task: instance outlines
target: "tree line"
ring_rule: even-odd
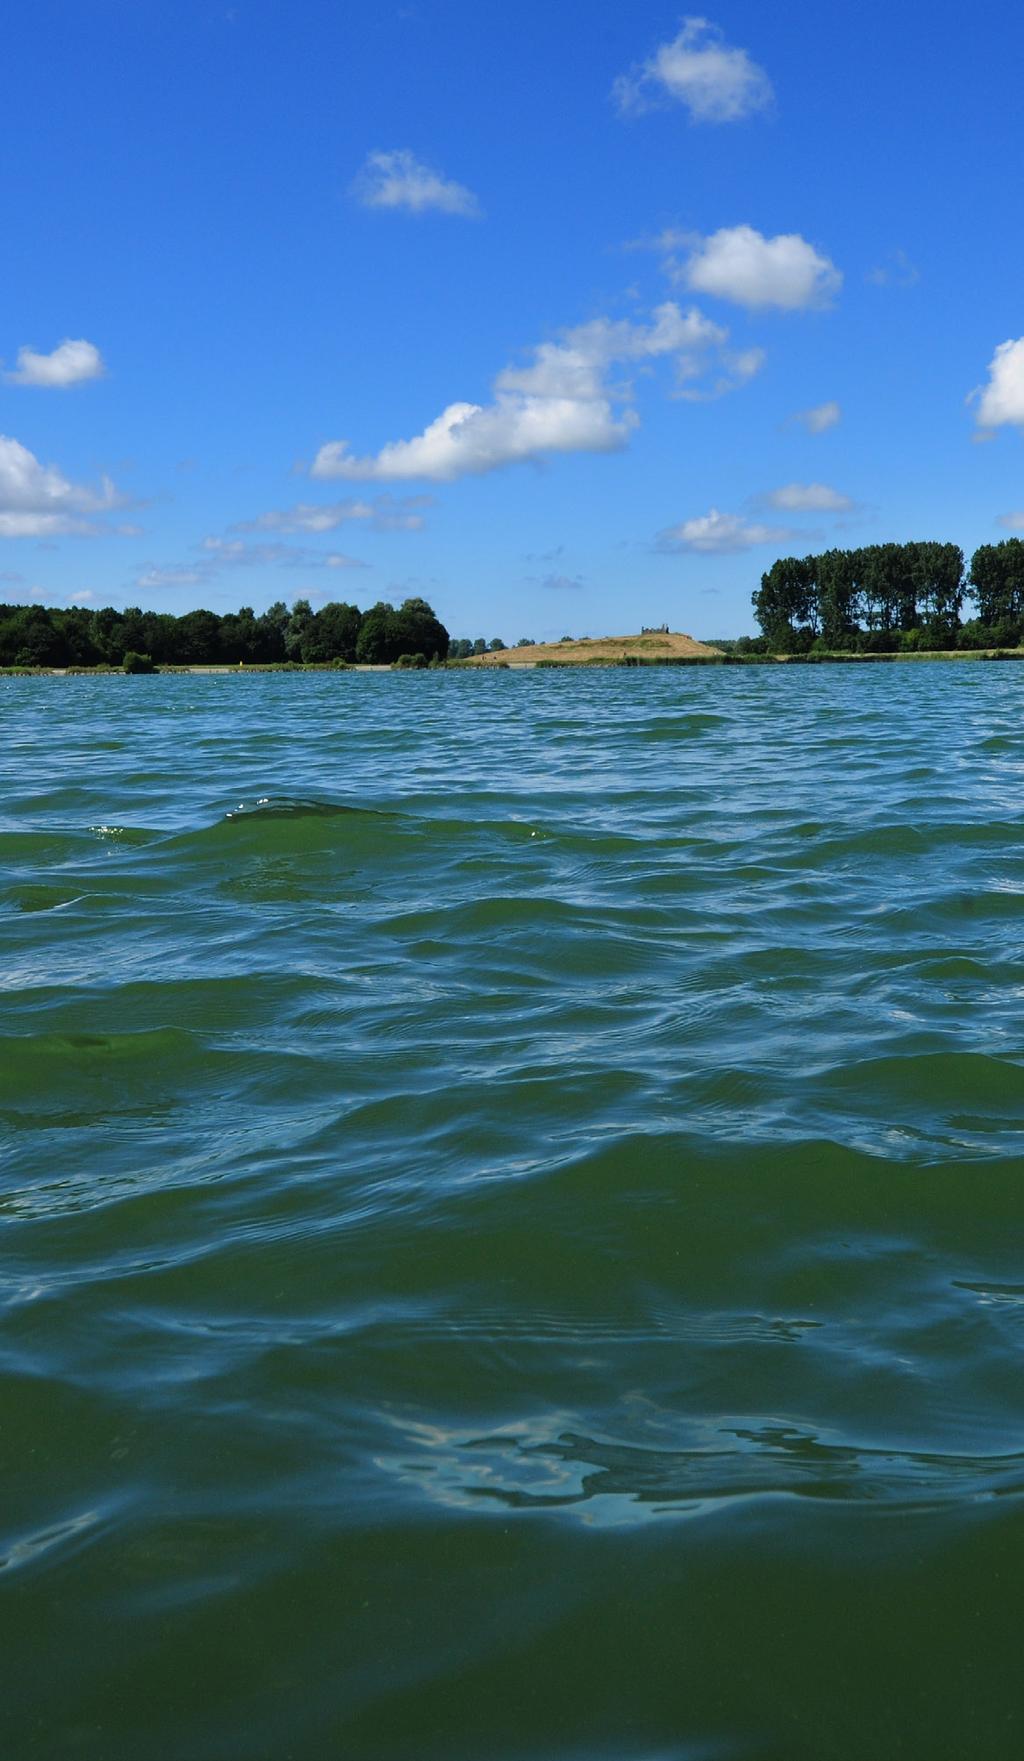
[[[1024,636],[1024,541],[1014,538],[977,548],[965,573],[963,550],[953,544],[934,542],[884,543],[851,550],[831,549],[813,556],[777,558],[753,595],[753,605],[762,636],[753,646],[780,653],[836,651],[896,652],[900,650],[1017,647]],[[964,621],[961,614],[969,598],[976,614]]]
[[[290,609],[280,600],[258,616],[248,607],[223,615],[200,609],[180,615],[134,608],[124,610],[0,605],[0,667],[122,666],[130,662],[177,665],[298,663],[427,664],[447,659],[450,635],[425,599],[409,597],[398,608],[383,601],[364,611],[351,604],[330,601],[315,612],[307,599],[297,599]]]

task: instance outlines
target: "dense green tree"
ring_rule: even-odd
[[[779,558],[762,576],[760,588],[753,596],[755,613],[769,642],[781,652],[798,652],[808,647],[819,631],[815,558]]]
[[[980,546],[974,553],[971,560],[969,578],[981,625],[1015,632],[1014,641],[1018,637],[1024,618],[1024,541],[1018,538],[1010,538],[999,543]]]
[[[5,625],[0,652],[3,664],[28,667],[41,666],[59,666],[66,663],[66,652],[60,634],[48,610],[40,606],[12,608],[13,614]]]
[[[858,634],[859,582],[854,553],[833,548],[816,558],[821,639],[829,648],[842,649]]]
[[[289,619],[289,614],[285,601],[276,601],[257,619],[259,659],[265,663],[282,663],[287,657],[285,642]]]
[[[356,606],[341,602],[328,602],[314,616],[302,642],[301,659],[306,663],[328,662],[338,659],[354,663],[363,615]]]
[[[65,611],[51,616],[60,633],[63,649],[63,664],[77,666],[92,666],[103,661],[104,657],[96,643],[94,633],[95,615],[81,607],[72,607]]]
[[[212,613],[204,609],[197,609],[178,618],[176,632],[176,663],[183,665],[205,665],[216,664],[221,661],[220,640],[220,620]]]
[[[378,602],[364,614],[356,646],[356,658],[361,664],[376,665],[389,664],[398,657],[397,633],[395,623],[395,609],[389,602]]]
[[[931,646],[943,648],[955,647],[964,597],[964,560],[962,550],[954,544],[926,541],[903,547],[911,552],[912,570],[917,602],[923,626]]]
[[[379,602],[364,615],[356,646],[357,659],[366,664],[392,664],[403,655],[422,654],[428,662],[431,658],[443,659],[449,651],[450,641],[448,633],[427,603],[419,598],[406,599],[397,611],[389,602]]]
[[[947,649],[957,644],[964,593],[963,554],[956,545],[926,541],[872,545],[852,550],[832,549],[816,556],[779,558],[765,574],[752,600],[763,637],[772,651],[783,652],[854,650],[890,651],[918,646]]]
[[[412,597],[404,600],[396,615],[395,636],[399,653],[423,654],[428,661],[433,658],[443,659],[448,649],[449,635],[428,603],[420,597]]]
[[[220,620],[219,649],[223,660],[232,664],[251,663],[259,658],[260,634],[256,617],[251,607],[242,607],[237,613],[227,614]]]
[[[310,634],[314,616],[309,600],[300,598],[294,602],[284,633],[285,656],[289,660],[296,662],[301,661],[303,643]]]

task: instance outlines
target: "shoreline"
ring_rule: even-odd
[[[52,677],[59,678],[186,676],[320,675],[360,673],[385,674],[396,672],[412,676],[438,671],[479,673],[566,670],[613,671],[642,668],[820,666],[906,663],[1024,661],[1024,647],[1012,649],[971,649],[881,653],[833,652],[799,655],[772,654],[738,655],[724,653],[659,656],[624,655],[620,657],[516,659],[496,658],[481,665],[475,658],[445,662],[430,668],[405,668],[382,664],[350,663],[340,666],[330,663],[287,664],[283,663],[156,665],[146,673],[132,674],[117,666],[73,667],[0,667],[0,678]]]

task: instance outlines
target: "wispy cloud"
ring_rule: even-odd
[[[282,543],[252,543],[242,539],[208,536],[196,548],[199,554],[195,560],[180,564],[147,565],[136,579],[135,586],[141,589],[154,589],[206,585],[224,572],[238,569],[255,570],[267,568],[338,571],[361,570],[370,566],[341,552],[322,552],[307,547]]]
[[[479,218],[482,211],[477,197],[466,187],[420,161],[407,149],[371,152],[351,187],[351,192],[362,205],[370,208],[403,211],[417,215],[433,212],[467,218]]]
[[[728,46],[719,29],[702,17],[685,17],[675,38],[658,46],[652,55],[614,82],[613,95],[621,113],[639,113],[674,101],[685,105],[693,122],[721,124],[739,121],[770,107],[774,93],[767,74],[744,49]]]
[[[9,383],[37,387],[62,389],[103,377],[105,368],[100,352],[95,345],[83,339],[77,340],[65,339],[48,354],[39,353],[27,346],[19,348],[16,368],[5,373],[4,377]]]
[[[892,252],[884,263],[876,266],[868,271],[865,278],[869,284],[881,287],[910,288],[920,280],[920,271],[912,261],[906,251],[900,248]]]
[[[202,542],[202,548],[208,555],[214,567],[241,567],[256,568],[272,566],[337,569],[360,569],[368,567],[366,563],[337,552],[320,552],[304,547],[279,543],[253,544],[242,540],[208,536]]]
[[[239,532],[273,531],[277,532],[318,534],[330,532],[349,522],[360,523],[375,531],[419,531],[425,526],[425,511],[434,505],[434,496],[424,494],[397,498],[386,494],[367,500],[352,499],[325,504],[299,503],[288,509],[268,511],[251,520],[238,522],[229,529]]]
[[[790,419],[793,423],[803,426],[810,434],[819,434],[827,431],[837,425],[841,419],[841,407],[837,400],[829,400],[820,404],[794,413]]]
[[[586,584],[581,577],[574,577],[560,573],[549,573],[539,578],[533,578],[542,589],[550,591],[578,591],[584,589]]]
[[[187,565],[148,566],[135,580],[134,586],[142,590],[155,590],[205,584],[210,578],[211,570]]]
[[[802,484],[794,482],[769,492],[764,499],[766,504],[780,510],[795,512],[851,512],[856,505],[853,500],[830,486],[819,483]]]
[[[761,371],[767,358],[766,351],[759,346],[740,351],[722,350],[718,358],[722,369],[718,375],[702,385],[679,384],[672,395],[677,398],[693,402],[713,401],[741,387]],[[676,374],[679,379],[684,380],[689,376],[683,369]]]
[[[1024,532],[1024,508],[998,516],[997,521],[998,525],[1004,529],[1013,532]]]

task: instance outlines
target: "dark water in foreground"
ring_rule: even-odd
[[[788,670],[0,681],[2,1324],[0,1331],[0,1740],[6,1757],[124,1761],[868,1761],[1012,1758],[1024,1749],[1024,669],[973,664]]]

